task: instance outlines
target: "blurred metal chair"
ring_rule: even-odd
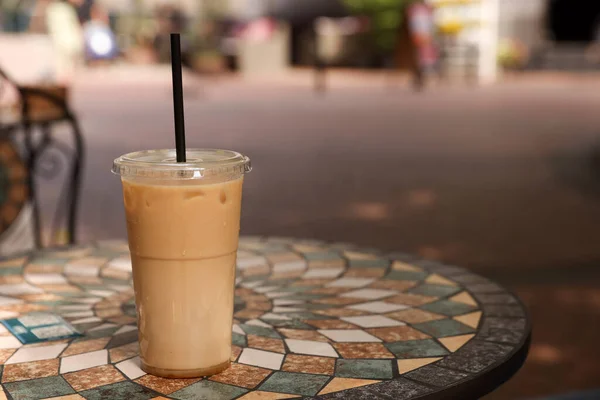
[[[68,103],[68,88],[57,85],[22,86],[11,80],[7,74],[0,69],[0,96],[11,88],[16,94],[16,101],[4,108],[5,113],[0,113],[0,154],[4,145],[7,154],[14,154],[8,159],[13,160],[12,168],[20,171],[20,166],[26,169],[20,173],[13,173],[13,178],[24,179],[27,199],[31,205],[34,245],[39,248],[43,246],[43,231],[37,177],[49,179],[56,177],[65,163],[67,174],[64,189],[60,191],[58,203],[50,223],[51,244],[60,235],[70,244],[74,244],[77,238],[76,221],[81,182],[81,173],[84,157],[84,146],[82,134],[76,117]],[[69,146],[56,139],[53,130],[58,124],[67,125],[73,144]],[[9,226],[0,225],[0,234],[6,230]],[[62,231],[59,225],[62,219],[65,227]],[[10,170],[11,166],[5,164],[4,169]]]

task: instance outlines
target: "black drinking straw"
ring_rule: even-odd
[[[185,130],[183,100],[182,73],[182,63],[180,41],[180,33],[171,33],[170,37],[171,47],[172,75],[173,96],[175,129],[176,149],[176,156],[177,162],[186,162]]]

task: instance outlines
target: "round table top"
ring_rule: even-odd
[[[0,325],[0,357],[3,389],[15,399],[56,397],[97,399],[108,398],[141,399],[162,398],[185,399],[261,400],[309,397],[351,399],[405,399],[478,398],[498,387],[520,368],[527,354],[531,330],[524,308],[516,297],[497,284],[458,267],[414,259],[404,254],[385,254],[344,244],[327,244],[315,241],[279,238],[243,238],[240,242],[233,333],[232,367],[220,374],[204,379],[169,380],[145,374],[139,367],[135,310],[131,280],[131,264],[126,243],[118,241],[104,242],[93,246],[41,251],[0,262],[0,319],[15,318],[31,312],[57,313],[82,333],[81,337],[25,345]]]

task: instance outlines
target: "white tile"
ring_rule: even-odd
[[[394,304],[388,303],[381,301],[374,301],[376,302],[371,302],[353,305],[345,307],[347,308],[374,313],[384,313],[397,311],[405,309],[410,308],[409,306],[398,304]]]
[[[258,326],[268,328],[272,328],[272,326],[264,322],[257,319],[253,319],[246,322],[247,326],[248,325]]]
[[[237,268],[241,270],[244,270],[250,268],[262,266],[266,264],[267,264],[266,258],[258,256],[254,256],[256,257],[248,257],[238,258],[237,261]]]
[[[29,347],[21,348],[7,360],[6,364],[13,364],[17,363],[35,361],[51,359],[55,358],[67,347],[67,343],[36,347]]]
[[[236,277],[235,279],[235,283],[236,287],[241,281],[242,283],[242,278],[240,277]]]
[[[299,312],[306,311],[306,309],[305,308],[291,307],[273,307],[272,312],[277,313]]]
[[[43,290],[24,282],[23,283],[13,284],[6,284],[0,285],[0,294],[11,296],[11,295],[15,295],[34,294],[43,293]]]
[[[87,304],[94,304],[102,300],[102,298],[94,297],[83,297],[79,298],[74,298],[69,301],[80,303]]]
[[[14,318],[20,315],[19,314],[19,313],[12,311],[10,311],[0,310],[0,319],[7,319]]]
[[[283,315],[280,315],[272,313],[267,313],[263,315],[260,317],[264,319],[281,320],[290,320],[292,319],[288,317]]]
[[[252,289],[256,292],[259,293],[263,293],[272,292],[278,289],[280,289],[280,286],[267,286],[263,287],[259,287]]]
[[[327,337],[337,342],[381,342],[381,340],[374,336],[362,330],[319,330],[318,332]]]
[[[282,363],[284,355],[260,350],[249,348],[244,348],[237,362],[243,364],[251,365],[275,370],[279,369]]]
[[[63,317],[72,318],[77,318],[90,317],[94,316],[94,311],[90,310],[86,310],[88,311],[75,311],[67,313],[62,314]]]
[[[293,295],[296,293],[288,292],[269,292],[265,295],[269,298],[275,298],[289,296]]]
[[[307,266],[306,261],[302,260],[296,260],[294,261],[280,262],[273,265],[273,271],[280,273],[287,272],[300,271],[305,270]]]
[[[1,336],[0,339],[0,349],[9,349],[18,348],[22,346],[22,344],[16,337],[12,336]]]
[[[313,341],[305,340],[289,339],[285,339],[285,341],[292,353],[296,353],[310,355],[332,357],[338,357],[337,353],[332,346],[328,343]]]
[[[392,296],[398,294],[398,291],[383,289],[360,289],[341,294],[340,297],[362,298],[367,299],[374,300]]]
[[[115,292],[114,291],[104,290],[91,290],[87,292],[95,296],[105,297],[109,297],[115,294]]]
[[[35,273],[31,274],[27,273],[25,275],[25,279],[29,282],[36,285],[53,284],[64,284],[68,283],[64,276],[60,274],[49,274]]]
[[[234,324],[232,328],[232,331],[239,334],[244,335],[246,335],[244,331],[243,331],[239,325],[235,324]]]
[[[306,302],[302,300],[282,299],[275,299],[274,298],[273,303],[275,306],[283,306],[294,305],[303,304]]]
[[[118,270],[128,272],[132,270],[132,266],[131,261],[129,257],[121,257],[113,260],[108,264],[109,268],[117,269]]]
[[[259,280],[256,281],[246,282],[241,283],[240,287],[241,286],[245,288],[254,288],[259,286],[265,281]]]
[[[132,290],[132,287],[129,285],[109,285],[109,288],[119,292],[126,292]]]
[[[116,331],[113,335],[117,335],[132,331],[136,331],[138,327],[129,325],[124,325]]]
[[[93,277],[98,276],[99,271],[101,266],[94,265],[90,265],[71,263],[66,265],[64,270],[65,274],[70,276]]]
[[[91,310],[93,306],[92,304],[76,304],[74,305],[66,305],[60,306],[59,305],[58,310],[65,311],[80,311]]]
[[[4,325],[0,324],[0,334],[2,334],[9,333],[9,332]]]
[[[10,297],[0,296],[0,306],[10,305],[14,304],[18,304],[23,303],[23,300]]]
[[[100,350],[98,351],[61,358],[60,374],[94,367],[106,364],[108,363],[108,350]]]
[[[83,318],[71,321],[71,324],[80,324],[96,322],[101,322],[102,320],[101,318],[97,317],[94,316],[94,317]]]
[[[308,270],[303,276],[303,279],[324,278],[335,278],[339,276],[344,270],[344,268],[324,268],[322,269],[317,268]]]
[[[325,286],[330,287],[342,287],[355,288],[362,287],[368,285],[376,280],[375,278],[361,278],[345,277],[329,283]]]
[[[100,330],[116,327],[118,325],[110,323],[106,323],[88,330],[87,332],[97,331]]]
[[[386,317],[377,315],[378,316],[368,316],[346,317],[340,318],[345,321],[365,328],[386,327],[401,326],[405,324]]]
[[[133,380],[138,378],[146,374],[145,372],[141,370],[141,362],[140,357],[134,357],[134,358],[126,360],[116,364],[117,368],[130,379]]]

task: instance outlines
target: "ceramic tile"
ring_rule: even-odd
[[[319,295],[334,295],[345,292],[350,290],[352,288],[342,287],[316,287],[318,288],[311,289],[306,292],[306,293]]]
[[[257,319],[252,319],[254,320],[248,320],[246,323],[246,325],[262,327],[267,328],[272,328],[271,325],[268,324],[262,321]]]
[[[293,261],[288,261],[275,263],[273,266],[273,271],[276,273],[296,271],[304,271],[307,267],[306,261],[302,260],[295,260]]]
[[[315,341],[322,342],[329,342],[328,338],[313,330],[296,329],[278,328],[279,332],[284,336],[289,339],[294,339]]]
[[[380,382],[379,380],[353,379],[351,378],[340,378],[336,377],[327,384],[318,394],[321,395],[337,392],[354,388],[368,386]]]
[[[453,286],[457,286],[457,284],[449,279],[437,274],[431,274],[433,275],[429,275],[425,281],[426,283],[440,285]]]
[[[238,311],[234,313],[235,318],[248,319],[255,319],[261,317],[264,312],[259,310],[249,310],[245,309],[247,310]]]
[[[60,343],[62,344],[47,345],[40,347],[22,347],[13,354],[6,362],[6,364],[14,364],[33,361],[37,361],[51,359],[56,358],[63,350],[68,345],[64,343]]]
[[[378,315],[376,316],[366,316],[344,317],[340,318],[345,321],[359,326],[365,328],[385,327],[398,326],[404,325],[403,323],[383,316]]]
[[[380,339],[362,330],[319,330],[319,333],[337,342],[380,342]]]
[[[292,329],[309,330],[313,328],[311,326],[304,323],[297,319],[285,320],[279,320],[265,319],[265,321],[277,328]]]
[[[332,282],[327,285],[327,287],[336,287],[353,288],[357,288],[366,286],[375,281],[375,278],[354,278],[348,277],[350,278],[341,278]]]
[[[119,334],[120,335],[113,334],[113,336],[106,347],[108,349],[118,347],[130,343],[138,341],[138,333],[136,329],[132,330],[128,330],[127,332]]]
[[[329,319],[325,320],[305,320],[302,321],[319,329],[356,329],[357,327],[356,325],[343,321],[336,319]]]
[[[110,323],[106,323],[101,325],[100,325],[89,330],[87,331],[90,332],[105,330],[111,328],[115,328],[115,332],[118,328],[115,324]]]
[[[296,305],[303,304],[306,302],[302,300],[277,299],[276,299],[274,300],[273,301],[273,305],[276,306],[292,306]]]
[[[232,353],[231,360],[232,362],[237,360],[242,351],[242,348],[236,345],[232,345]]]
[[[15,349],[0,349],[0,364],[4,364],[9,357],[17,350]]]
[[[439,362],[439,366],[450,368],[476,374],[482,372],[500,359],[506,359],[506,357],[515,347],[500,344],[481,341],[473,339],[450,357],[445,358]]]
[[[202,380],[185,388],[175,392],[170,395],[173,399],[184,400],[192,399],[197,400],[211,400],[215,399],[224,400],[230,400],[240,396],[248,392],[249,390],[208,380]]]
[[[191,385],[201,380],[201,378],[181,379],[168,379],[155,376],[151,375],[144,375],[144,376],[135,380],[135,382],[154,391],[167,395],[182,389]]]
[[[280,368],[284,355],[255,349],[247,348],[243,349],[238,361],[239,363],[244,364],[265,368],[277,370]]]
[[[92,304],[69,304],[67,305],[63,305],[58,307],[57,309],[61,311],[84,311],[91,310],[93,306]]]
[[[318,269],[310,269],[303,275],[302,279],[325,278],[335,278],[339,276],[344,270],[344,268],[320,268]]]
[[[392,360],[358,360],[338,359],[336,363],[336,377],[370,379],[390,379],[393,377],[392,366]]]
[[[370,266],[366,268],[358,268],[354,267],[348,270],[344,273],[344,277],[351,278],[379,278],[384,276],[387,271],[383,268],[373,268]]]
[[[333,345],[340,355],[345,358],[356,359],[371,359],[375,358],[380,359],[395,358],[393,354],[389,352],[383,344],[379,343],[337,343]]]
[[[462,292],[450,298],[449,300],[459,303],[460,303],[472,306],[478,306],[477,302],[473,298],[470,294],[466,292]]]
[[[93,367],[105,364],[107,364],[108,360],[108,350],[99,350],[93,352],[76,355],[62,358],[61,363],[60,373],[63,374],[69,372],[76,371]]]
[[[267,264],[267,261],[265,257],[259,256],[255,256],[251,257],[239,258],[237,260],[237,268],[240,270],[244,270],[255,267],[261,267]]]
[[[0,339],[0,349],[14,349],[18,348],[22,346],[22,344],[18,339],[13,336],[1,336]]]
[[[23,363],[15,364],[10,364],[5,366],[2,375],[2,382],[4,383],[18,381],[48,377],[58,375],[59,363],[59,359],[49,359],[51,360],[46,360]]]
[[[2,307],[10,305],[23,303],[23,300],[14,298],[12,297],[0,296],[0,306],[2,306]]]
[[[454,320],[447,319],[445,320],[433,321],[421,324],[414,325],[415,328],[423,332],[439,338],[458,335],[467,334],[474,332],[474,329]]]
[[[426,339],[430,337],[430,336],[413,328],[409,326],[395,326],[397,327],[380,328],[376,328],[366,329],[366,331],[385,342],[395,342],[400,341],[415,340]]]
[[[453,286],[444,285],[432,284],[425,283],[414,288],[409,291],[412,294],[416,294],[425,296],[438,297],[446,297],[458,293],[461,289],[457,287]]]
[[[342,294],[339,296],[346,297],[357,298],[373,300],[381,299],[395,295],[398,293],[397,291],[384,289],[371,289],[367,288],[365,289],[361,289],[348,292]]]
[[[328,376],[308,374],[301,374],[290,372],[276,372],[267,379],[260,387],[261,390],[266,391],[271,391],[296,394],[304,396],[314,396],[319,392],[329,379]]]
[[[85,400],[83,397],[77,394],[71,394],[73,395],[69,395],[54,397],[44,399],[46,400]]]
[[[228,369],[221,373],[210,377],[210,380],[222,383],[243,387],[248,389],[252,389],[259,385],[272,371],[267,369],[240,364],[232,364]]]
[[[120,270],[125,271],[131,271],[132,267],[131,260],[129,256],[124,256],[112,260],[108,263],[108,267],[111,268]]]
[[[61,357],[65,357],[70,356],[91,352],[103,349],[109,342],[110,338],[99,338],[97,339],[76,341],[70,344],[61,355]]]
[[[259,326],[244,324],[240,324],[241,329],[247,334],[275,338],[280,338],[280,336],[274,329]]]
[[[107,321],[119,325],[124,325],[131,324],[136,322],[136,318],[126,315],[122,315],[120,316],[107,318]]]
[[[365,311],[373,313],[387,313],[401,310],[409,308],[409,306],[397,304],[393,304],[382,301],[375,301],[371,302],[358,304],[348,306],[347,308]]]
[[[473,334],[467,334],[469,335],[464,335],[448,337],[439,339],[439,340],[446,348],[452,352],[454,352],[466,344],[470,340],[476,335]]]
[[[288,354],[281,369],[288,372],[292,372],[316,374],[332,375],[335,367],[335,359],[333,358],[292,354]]]
[[[274,352],[279,353],[285,353],[284,342],[280,339],[271,338],[252,335],[248,335],[247,339],[248,347],[256,348],[262,350]]]
[[[316,341],[307,340],[291,339],[285,339],[286,344],[292,353],[295,353],[309,355],[331,357],[336,357],[338,356],[333,347],[328,343]]]
[[[114,334],[115,336],[118,335],[123,334],[128,332],[137,331],[137,327],[135,326],[125,325],[118,329]]]
[[[392,270],[386,275],[386,279],[391,280],[414,281],[420,281],[425,279],[428,275],[428,273],[423,271],[406,271]]]
[[[343,297],[328,297],[328,298],[313,300],[312,303],[319,304],[334,305],[338,306],[349,305],[364,302],[364,299],[359,298]]]
[[[18,311],[14,311],[0,310],[0,319],[9,319],[18,317],[19,313]],[[2,348],[1,345],[0,343],[0,348]],[[15,306],[11,306],[11,308],[13,307]]]
[[[39,398],[39,393],[44,393],[44,396],[49,397],[54,397],[71,394],[75,393],[71,386],[60,376],[53,376],[44,378],[15,382],[7,383],[2,386],[9,392],[13,399],[34,399]]]
[[[441,357],[435,357],[433,358],[421,358],[413,359],[399,360],[397,361],[399,373],[404,374],[429,364],[433,363],[442,359]]]
[[[445,348],[432,339],[424,339],[426,340],[403,341],[391,343],[386,343],[386,347],[399,358],[403,359],[412,358],[423,358],[444,356],[450,353]]]
[[[30,283],[35,285],[54,284],[66,284],[67,282],[63,275],[59,274],[25,274],[25,279]]]
[[[87,311],[73,311],[65,313],[61,313],[64,318],[76,318],[93,317],[94,315],[94,311],[90,310],[85,310]]]
[[[272,312],[277,313],[289,313],[299,311],[303,311],[304,309],[300,307],[273,307]]]
[[[232,332],[232,344],[243,347],[246,347],[247,343],[246,336],[238,334],[234,332]]]
[[[374,282],[367,286],[368,288],[383,289],[388,289],[400,291],[405,291],[417,286],[418,282],[416,281],[389,280],[379,280]]]
[[[125,377],[111,365],[103,365],[101,366],[95,367],[65,374],[63,376],[76,391],[79,392],[114,383],[120,382],[125,380]]]
[[[454,319],[472,328],[477,328],[482,315],[482,311],[477,311],[472,313],[466,314],[459,316],[454,317]]]
[[[37,287],[31,285],[27,283],[21,282],[23,283],[8,284],[4,284],[0,285],[0,294],[3,295],[10,296],[41,293],[44,291]]]
[[[276,400],[289,399],[297,397],[296,395],[273,392],[257,391],[253,391],[242,396],[237,400]]]
[[[348,309],[349,308],[330,308],[332,309],[316,310],[315,309],[315,313],[326,316],[333,317],[347,317],[362,316],[370,314],[364,311]]]
[[[422,309],[432,312],[449,316],[455,316],[463,314],[474,311],[475,307],[465,304],[446,300],[442,300],[437,302],[421,306]]]
[[[386,314],[386,316],[397,320],[403,322],[414,324],[426,322],[448,318],[446,316],[418,309],[411,309],[403,310],[391,313]]]
[[[158,396],[158,393],[135,383],[129,381],[125,381],[99,387],[81,392],[82,396],[89,400],[123,399],[132,400],[147,400]]]
[[[23,257],[19,258],[16,258],[8,260],[2,261],[0,263],[0,268],[20,267],[24,265],[27,261],[27,257]]]

